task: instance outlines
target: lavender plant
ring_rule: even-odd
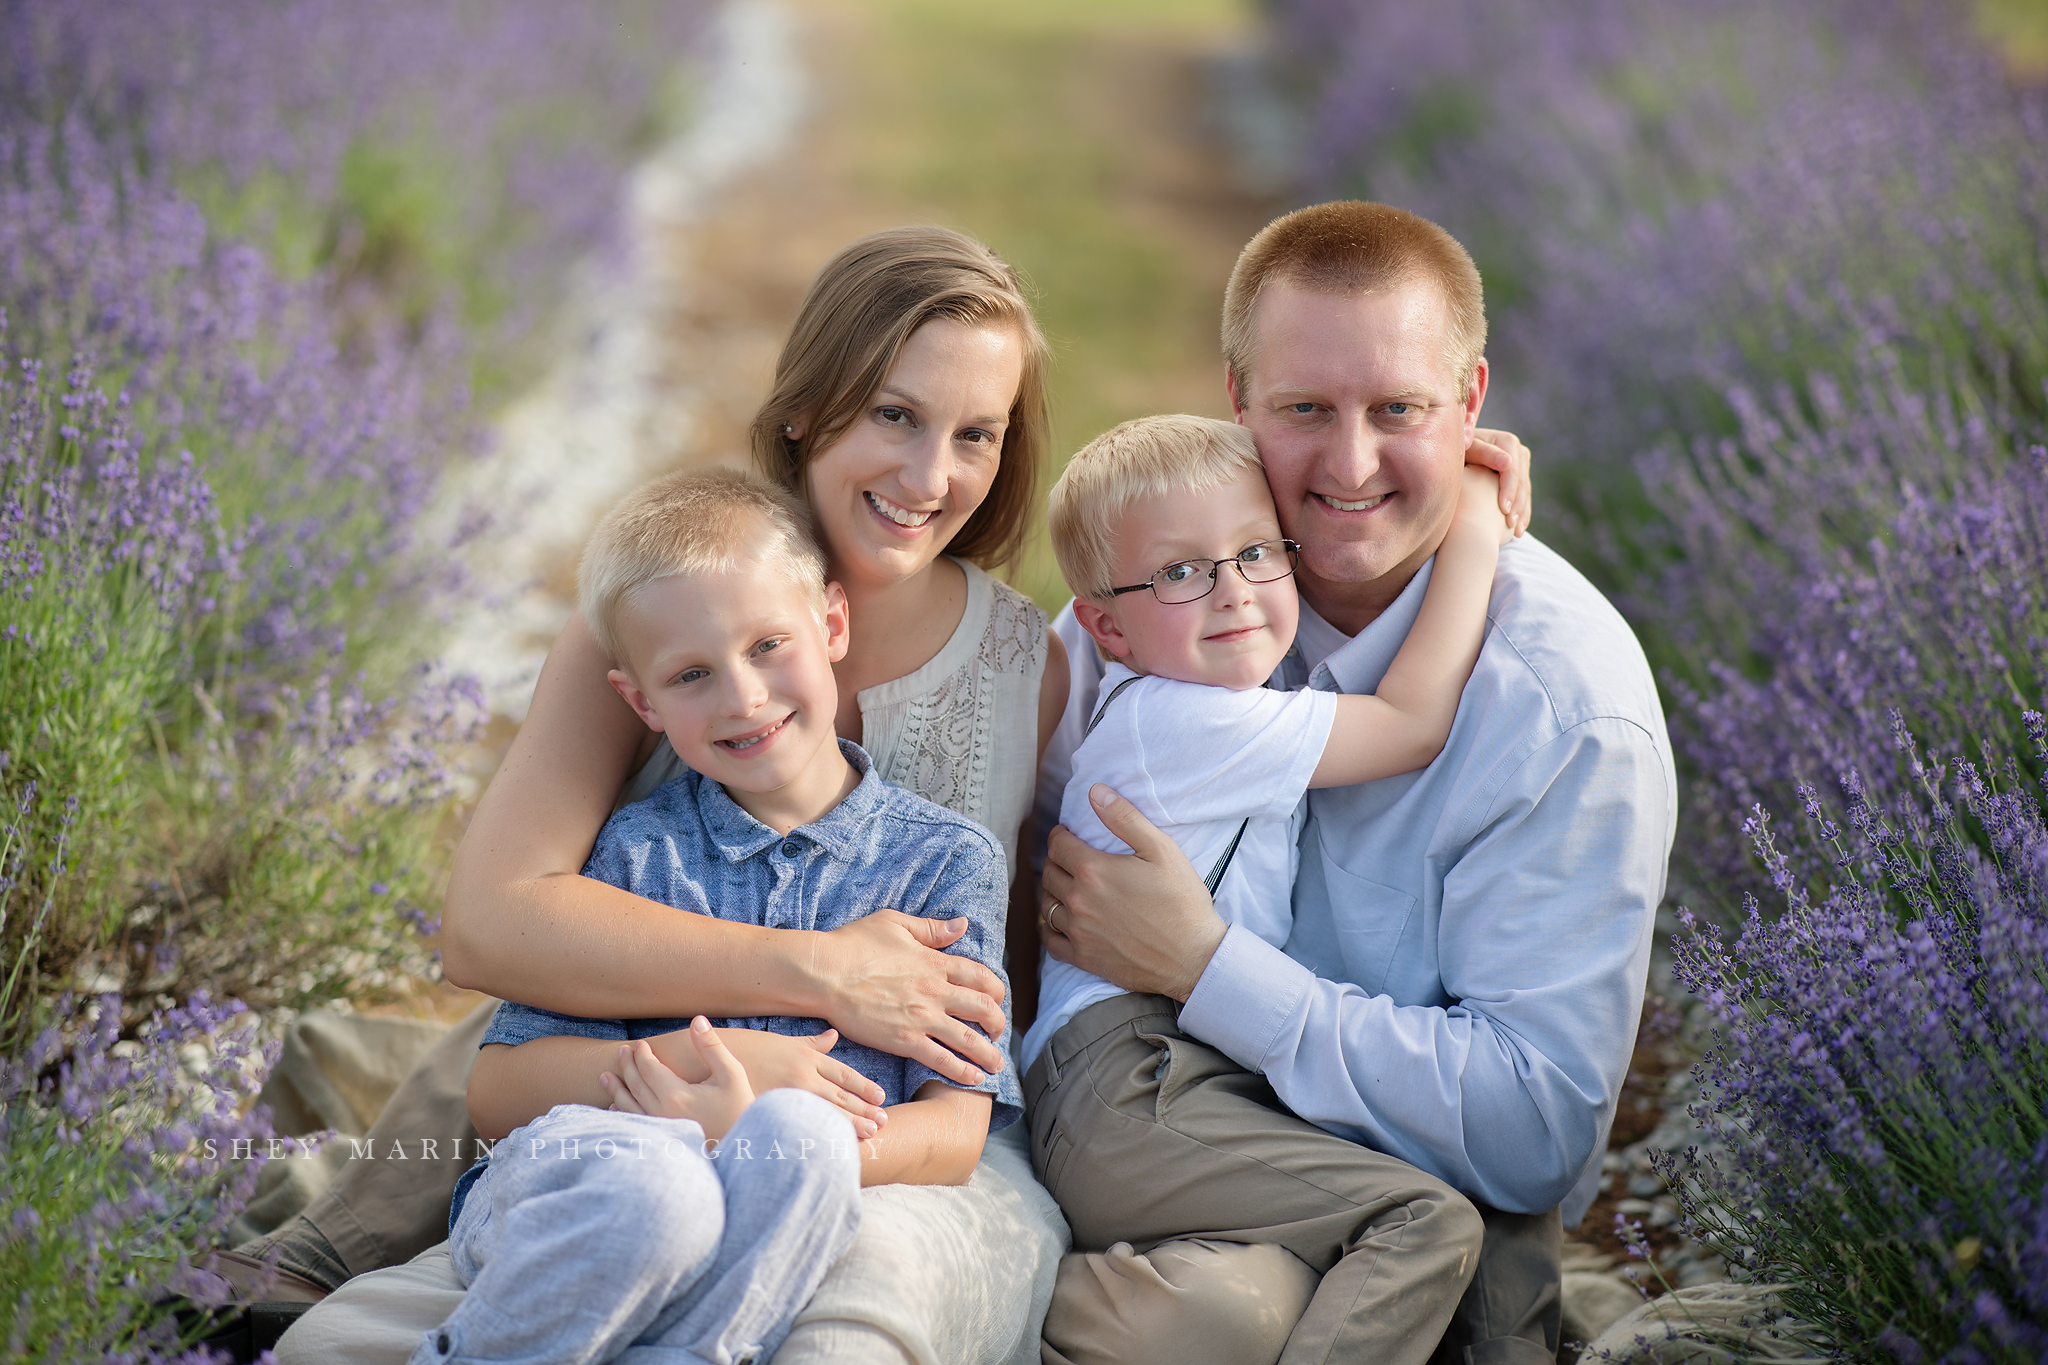
[[[1811,895],[1759,806],[1746,829],[1784,904],[1772,919],[1752,900],[1747,925],[1732,945],[1697,926],[1675,945],[1678,974],[1718,1019],[1714,1041],[1698,1071],[1703,1097],[1694,1114],[1729,1146],[1725,1158],[1690,1152],[1664,1165],[1694,1234],[1718,1246],[1750,1278],[1784,1284],[1783,1304],[1852,1358],[1926,1362],[2036,1362],[2048,1351],[2048,802],[2014,762],[1925,761],[1900,723],[1896,744],[1923,784],[1916,800],[1882,806],[1851,773],[1843,779],[1843,828],[1809,788],[1802,792],[1808,839],[1833,856],[1832,882]],[[2034,762],[2048,759],[2048,731],[2039,712],[2025,714]]]
[[[2048,210],[2048,91],[2009,78],[1960,5],[1575,0],[1570,6],[1460,2],[1420,10],[1348,0],[1290,0],[1278,10],[1297,53],[1321,53],[1311,163],[1316,190],[1372,192],[1440,219],[1474,247],[1488,278],[1497,381],[1491,414],[1532,438],[1542,453],[1546,529],[1628,612],[1668,685],[1675,736],[1703,816],[1679,846],[1679,886],[1696,907],[1732,909],[1755,876],[1729,811],[1789,803],[1797,780],[1826,783],[1850,766],[1887,797],[1906,788],[1883,746],[1885,709],[1908,710],[1943,749],[2017,739],[2019,710],[2041,701],[2044,624],[2033,586],[2048,566],[2034,449],[2048,436],[2048,263],[2038,251]]]
[[[1802,388],[1816,369],[1850,381],[1844,362],[1874,343],[1895,345],[1908,382],[1919,389],[1961,380],[1993,400],[2042,411],[2037,376],[2048,366],[2047,277],[2037,249],[2048,192],[2048,102],[2039,88],[2009,80],[1961,5],[1723,0],[1711,5],[1576,0],[1567,6],[1464,0],[1423,10],[1348,0],[1292,0],[1279,8],[1290,51],[1323,73],[1311,96],[1310,189],[1385,197],[1441,221],[1475,249],[1488,281],[1501,386],[1494,400],[1554,456],[1613,478],[1663,438],[1734,431],[1729,389]]]
[[[473,688],[422,667],[436,610],[461,584],[454,546],[422,534],[446,469],[478,447],[476,393],[499,394],[523,364],[578,255],[602,247],[621,172],[674,105],[672,77],[708,6],[613,0],[597,10],[530,3],[201,0],[75,6],[55,0],[0,0],[0,403],[7,415],[0,476],[0,798],[41,791],[28,818],[45,841],[64,818],[75,868],[37,931],[0,922],[0,947],[55,982],[90,948],[138,1001],[212,982],[262,1002],[295,1003],[423,966],[417,937],[441,862],[448,756],[480,720]]]
[[[152,1017],[133,1040],[121,1041],[122,1002],[109,995],[74,1011],[68,998],[26,1049],[0,1063],[0,1285],[7,1286],[0,1307],[0,1361],[213,1362],[221,1357],[194,1345],[206,1322],[172,1315],[172,1295],[202,1308],[226,1303],[226,1283],[207,1268],[206,1258],[250,1196],[263,1163],[301,1154],[303,1143],[273,1137],[264,1113],[241,1114],[270,1058],[252,1029],[238,1023],[241,1005],[218,1006],[203,996]]]

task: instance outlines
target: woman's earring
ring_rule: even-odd
[[[782,430],[783,435],[787,438],[794,439],[795,435],[792,423],[784,423]]]

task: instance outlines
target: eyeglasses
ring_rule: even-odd
[[[1158,601],[1167,604],[1181,604],[1199,600],[1213,592],[1221,565],[1235,564],[1246,582],[1262,583],[1280,580],[1295,572],[1301,547],[1290,539],[1257,542],[1245,547],[1238,555],[1221,560],[1202,558],[1184,560],[1169,564],[1156,571],[1146,583],[1109,589],[1112,596],[1150,589]]]

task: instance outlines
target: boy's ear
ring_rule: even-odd
[[[1132,653],[1132,646],[1108,609],[1091,600],[1077,597],[1073,603],[1075,618],[1107,656],[1128,663]]]
[[[828,581],[825,586],[825,611],[823,619],[829,660],[835,663],[844,660],[850,645],[850,609],[841,585],[834,581]]]
[[[650,705],[645,694],[629,674],[615,668],[608,672],[607,679],[610,684],[650,729],[658,733],[663,731],[663,725],[658,715]]]

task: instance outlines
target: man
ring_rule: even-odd
[[[1179,1034],[1263,1078],[1284,1111],[1446,1180],[1481,1208],[1486,1247],[1436,1358],[1484,1363],[1551,1360],[1557,1346],[1559,1205],[1575,1220],[1589,1201],[1633,1039],[1673,829],[1676,785],[1660,708],[1643,653],[1617,613],[1559,556],[1527,537],[1501,551],[1484,646],[1443,754],[1422,773],[1309,795],[1291,935],[1283,951],[1219,920],[1197,871],[1125,801],[1110,796],[1097,810],[1135,856],[1100,854],[1060,829],[1049,840],[1041,903],[1047,950],[1122,987],[1179,1001]],[[1276,219],[1244,249],[1225,295],[1223,340],[1232,410],[1255,437],[1286,535],[1301,544],[1302,627],[1279,681],[1355,693],[1373,690],[1417,613],[1433,552],[1448,528],[1489,378],[1479,277],[1465,251],[1436,225],[1383,205],[1334,202]],[[1120,1246],[1068,1259],[1045,1332],[1049,1359],[1167,1359],[1227,1338],[1235,1359],[1280,1358],[1292,1320],[1271,1306],[1306,1302],[1302,1266],[1269,1248],[1185,1240],[1134,1253]],[[1039,791],[1056,805],[1102,667],[1067,612],[1059,621],[1075,676],[1066,722],[1048,752]],[[1387,1358],[1426,1358],[1428,1343],[1388,1342]],[[1245,1322],[1269,1323],[1256,1349],[1244,1343]]]

